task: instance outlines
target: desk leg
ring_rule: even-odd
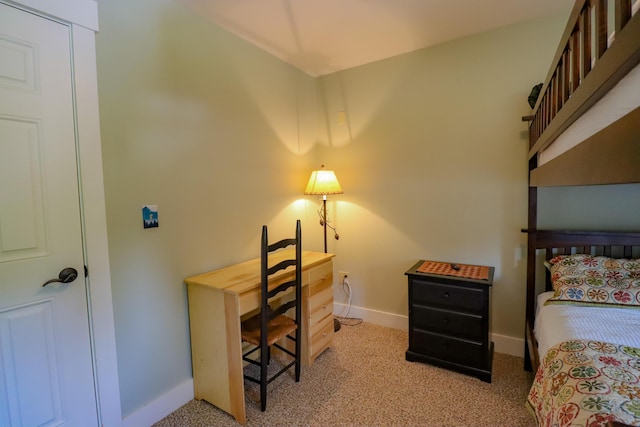
[[[231,413],[240,424],[246,424],[243,368],[241,331],[238,296],[234,294],[225,294],[225,311],[227,339],[227,353],[229,364],[229,386]]]
[[[205,400],[234,416],[239,423],[246,424],[246,417],[244,399],[244,388],[242,366],[242,349],[240,329],[240,320],[237,295],[232,295],[204,286],[189,285],[188,290],[193,372],[194,380],[194,397],[199,400]]]

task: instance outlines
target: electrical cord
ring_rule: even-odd
[[[347,326],[355,326],[362,323],[362,319],[358,318],[354,318],[348,317],[351,307],[351,288],[347,276],[343,276],[342,283],[342,289],[345,294],[347,301],[346,313],[343,315],[341,314],[345,311],[344,307],[340,314],[335,316],[339,320],[340,324]]]

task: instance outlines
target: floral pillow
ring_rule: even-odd
[[[561,255],[549,260],[552,284],[555,294],[546,304],[568,304],[631,307],[640,307],[640,259],[616,259],[608,257],[579,254],[575,255]]]

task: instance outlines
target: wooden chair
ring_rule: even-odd
[[[301,326],[301,231],[300,220],[296,220],[296,238],[284,239],[272,244],[268,243],[267,227],[263,226],[262,231],[261,254],[261,309],[260,313],[242,322],[241,327],[242,340],[257,346],[243,355],[243,361],[259,366],[260,376],[256,378],[245,373],[245,379],[260,384],[260,392],[261,410],[265,412],[267,384],[295,365],[295,382],[300,381]],[[277,372],[269,376],[267,368],[270,360],[270,350],[272,345],[293,359]],[[295,245],[294,257],[283,260],[269,267],[269,255],[274,252]],[[292,278],[282,283],[278,280],[273,280],[270,287],[269,280],[278,272],[294,266],[295,270]],[[279,304],[282,293],[295,287],[295,295],[290,291],[286,302]],[[278,342],[286,338],[294,342],[293,351]],[[255,360],[249,356],[260,349],[260,360]],[[292,309],[295,314],[295,319],[284,313]]]

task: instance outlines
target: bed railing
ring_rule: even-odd
[[[600,231],[542,230],[528,231],[530,230],[522,230],[535,236],[537,250],[544,250],[546,261],[558,255],[583,254],[589,254],[593,256],[603,256],[617,258],[640,258],[640,233],[636,232],[611,231],[607,232]]]
[[[522,119],[529,120],[530,145],[529,160],[557,138],[557,137],[605,94],[636,65],[640,62],[640,13],[633,13],[638,5],[631,0],[576,0],[574,7],[548,74],[531,116]],[[613,28],[609,28],[609,10],[614,10]]]

